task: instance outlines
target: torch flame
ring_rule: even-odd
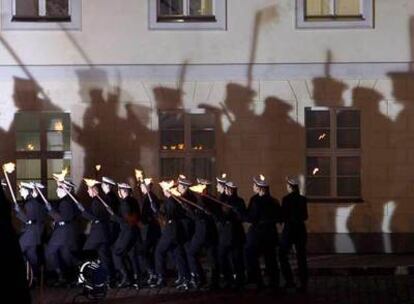
[[[143,171],[141,170],[135,169],[135,176],[137,180],[137,181],[142,182],[143,180]]]
[[[316,175],[320,170],[319,168],[314,168],[312,174],[312,175]]]
[[[318,137],[319,142],[320,141],[323,140],[327,135],[328,134],[324,133],[322,134]]]
[[[59,120],[55,122],[54,125],[54,130],[57,131],[63,131],[64,129],[64,127],[62,121]]]
[[[265,181],[265,176],[261,174],[260,173],[259,177],[261,181]]]
[[[60,182],[64,181],[66,174],[67,176],[68,170],[66,167],[65,170],[64,168],[60,174],[56,173],[54,173],[53,176],[58,182]]]
[[[159,184],[163,191],[170,190],[174,185],[174,181],[172,180],[168,181],[161,181]]]
[[[192,191],[196,193],[201,193],[199,194],[203,193],[204,189],[205,191],[206,185],[199,184],[194,186],[193,186],[189,188]]]
[[[152,183],[153,179],[151,178],[145,178],[144,181],[145,184],[148,185]]]
[[[181,195],[181,194],[177,189],[177,187],[173,187],[175,188],[170,188],[169,191],[172,195],[180,197]]]
[[[89,187],[93,187],[97,184],[99,183],[95,180],[93,179],[84,178],[84,180],[87,186]]]
[[[7,163],[3,165],[3,170],[9,174],[13,173],[15,170],[15,164],[11,162],[9,163]]]
[[[99,163],[98,165],[95,166],[96,171],[100,171],[102,167]]]
[[[226,179],[227,178],[227,174],[226,173],[222,173],[222,176],[221,174],[222,179]]]

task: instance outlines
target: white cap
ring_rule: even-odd
[[[105,183],[111,185],[116,186],[116,182],[112,179],[108,177],[104,177],[106,176],[102,177],[102,183]]]
[[[117,185],[119,189],[132,189],[130,185],[126,183],[118,183]]]
[[[33,182],[20,182],[19,185],[20,188],[23,188],[31,190],[35,189],[35,186]]]
[[[299,183],[299,178],[295,176],[291,176],[293,177],[286,177],[286,182],[291,185],[294,186],[298,186],[300,182]]]
[[[237,188],[237,185],[232,181],[228,181],[225,185],[225,186],[230,188],[235,189]]]

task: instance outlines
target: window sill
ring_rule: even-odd
[[[311,203],[336,203],[341,204],[360,203],[364,203],[364,200],[361,198],[308,198],[308,202]]]
[[[213,23],[218,21],[217,20],[215,16],[158,16],[157,18],[157,22],[174,23],[194,23],[205,22],[209,22]]]
[[[12,18],[12,22],[40,22],[38,23],[45,22],[71,22],[71,18],[70,16],[64,17],[29,17],[19,16],[15,16]]]

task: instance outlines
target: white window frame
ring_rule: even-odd
[[[359,157],[362,163],[361,144],[359,149],[337,148],[337,114],[338,110],[355,110],[361,112],[359,109],[346,107],[307,107],[305,110],[305,116],[307,109],[329,111],[330,115],[330,148],[308,148],[306,143],[306,151],[305,164],[306,168],[305,181],[307,178],[307,157],[325,157],[330,158],[330,196],[309,196],[310,199],[319,200],[355,200],[357,201],[362,200],[362,164],[360,168],[360,183],[361,191],[360,196],[351,197],[351,196],[337,196],[337,181],[338,177],[337,170],[337,157]],[[361,133],[361,120],[360,122],[360,135]],[[305,125],[305,133],[308,129]],[[307,189],[305,186],[305,193]]]
[[[81,30],[82,1],[83,0],[69,0],[69,9],[70,21],[56,21],[54,22],[38,20],[40,21],[32,21],[12,20],[16,10],[15,7],[15,0],[1,0],[2,15],[1,22],[1,29],[4,30]],[[45,16],[46,12],[46,0],[39,0],[39,16]]]
[[[149,14],[149,29],[154,30],[227,30],[227,0],[213,0],[213,14],[215,18],[215,21],[197,21],[195,22],[187,21],[178,18],[176,21],[160,21],[158,17],[159,0],[148,0]],[[184,5],[184,11],[186,11],[186,5]],[[183,2],[186,4],[186,1]]]
[[[374,20],[374,0],[360,0],[361,13],[360,16],[356,16],[355,18],[336,18],[327,16],[326,20],[322,20],[318,19],[316,20],[308,19],[306,16],[306,0],[296,0],[296,28],[301,29],[367,29],[374,28],[375,23]],[[330,0],[334,2],[336,0]],[[334,5],[331,6],[333,9]],[[331,13],[334,15],[334,12]]]

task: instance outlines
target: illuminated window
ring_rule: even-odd
[[[80,28],[80,20],[81,0],[2,0],[2,6],[4,18],[2,18],[2,25],[4,29],[78,29]]]
[[[372,28],[374,25],[374,0],[297,0],[296,15],[298,28]]]
[[[307,151],[306,164],[307,169],[306,180],[306,192],[309,197],[318,198],[330,198],[359,199],[361,196],[361,181],[360,136],[360,111],[353,109],[349,109],[305,108],[306,142]]]
[[[198,177],[210,179],[214,177],[215,159],[215,116],[210,113],[199,112],[185,113],[181,111],[163,111],[159,113],[160,141],[160,173],[162,178],[175,178],[180,174],[184,174],[189,177],[195,178]]]
[[[222,29],[222,30],[226,29],[226,0],[149,0],[150,10],[150,28],[155,29]]]
[[[15,116],[16,159],[16,172],[17,182],[24,181],[36,181],[40,182],[46,186],[49,199],[56,199],[56,183],[53,179],[53,173],[57,173],[66,168],[70,170],[71,163],[70,134],[71,123],[69,113],[39,112],[18,112]]]

